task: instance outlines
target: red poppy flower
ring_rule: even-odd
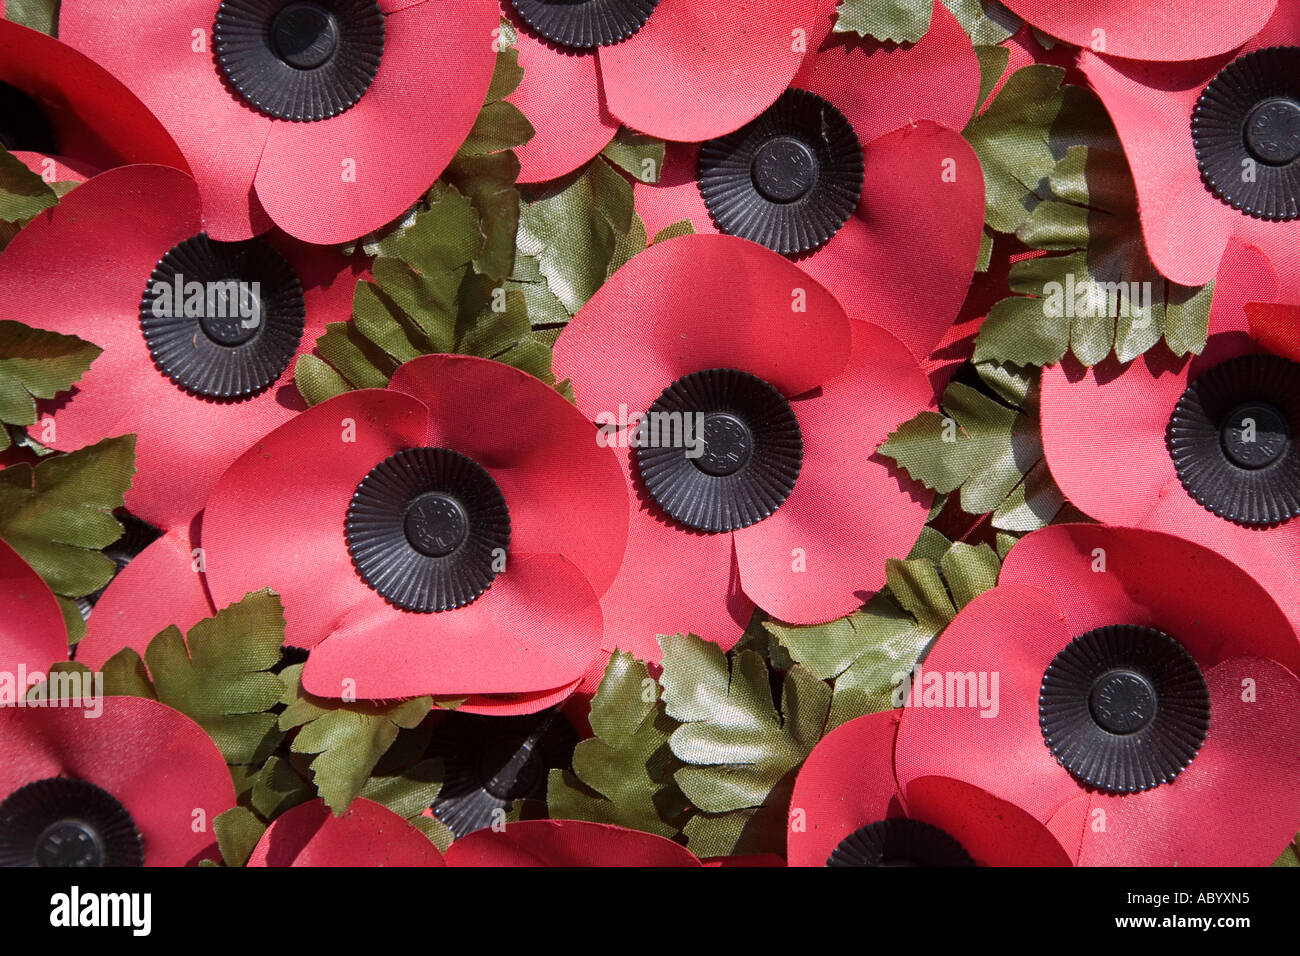
[[[96,0],[66,0],[60,10],[60,37],[96,60],[137,93],[177,140],[198,182],[210,235],[221,241],[248,239],[275,225],[301,240],[323,244],[344,242],[383,226],[409,208],[441,173],[471,129],[487,93],[495,63],[491,35],[499,21],[492,0],[223,0],[177,0],[166,5],[138,4],[125,11]]]
[[[1086,525],[1061,525],[1030,534],[1011,550],[996,587],[967,605],[931,648],[903,713],[895,754],[897,776],[904,793],[925,777],[949,776],[981,788],[1045,823],[1080,865],[1268,865],[1300,827],[1300,810],[1294,798],[1300,775],[1294,732],[1300,713],[1300,641],[1279,608],[1246,572],[1201,546],[1157,532]],[[966,691],[975,679],[995,689],[992,708],[973,707]]]
[[[572,379],[580,410],[602,425],[602,440],[616,447],[626,486],[636,500],[622,572],[604,600],[607,644],[657,661],[654,634],[688,630],[728,648],[738,639],[756,604],[785,621],[812,624],[845,615],[883,584],[885,558],[905,555],[924,523],[932,495],[872,451],[892,428],[934,400],[927,381],[905,347],[881,328],[849,319],[832,296],[798,267],[752,242],[721,236],[686,236],[652,246],[615,274],[562,332],[555,347],[556,375]],[[616,430],[635,415],[645,415],[650,441],[631,449],[637,426]]]
[[[456,867],[700,867],[700,861],[684,847],[664,837],[611,825],[579,821],[546,819],[506,823],[503,830],[485,829],[476,831],[453,842],[446,853],[447,866]]]
[[[744,4],[702,4],[689,0],[620,0],[600,5],[563,5],[534,0],[501,0],[501,10],[517,27],[520,64],[525,72],[522,84],[511,98],[532,123],[537,135],[518,151],[522,182],[538,182],[560,177],[589,161],[611,141],[621,122],[633,129],[665,140],[700,141],[730,133],[756,117],[772,103],[798,71],[808,44],[797,42],[811,24],[816,0],[760,0]]]
[[[818,28],[809,34],[809,55],[790,87],[763,115],[737,132],[699,145],[670,145],[661,179],[655,184],[636,183],[637,208],[652,235],[672,223],[687,219],[700,234],[721,232],[749,238],[796,259],[802,269],[834,293],[851,317],[876,323],[900,339],[920,362],[927,357],[956,317],[974,274],[984,221],[983,173],[974,152],[959,132],[975,112],[980,72],[971,41],[945,6],[936,0],[929,32],[914,45],[883,44],[831,33],[836,0],[820,0]]]
[[[292,382],[294,356],[311,349],[327,322],[349,320],[357,267],[331,250],[306,246],[279,232],[233,245],[209,241],[195,182],[183,172],[155,165],[112,169],[77,187],[56,207],[31,222],[0,255],[0,297],[8,304],[6,316],[28,325],[77,336],[105,349],[71,393],[41,407],[56,426],[49,446],[69,451],[114,435],[137,433],[136,476],[125,500],[129,511],[163,530],[191,520],[222,471],[256,438],[305,407]],[[227,284],[240,294],[224,298]],[[183,294],[172,295],[182,279]]]
[[[1080,65],[1112,117],[1135,178],[1145,244],[1154,264],[1172,281],[1193,287],[1214,278],[1230,237],[1258,246],[1273,261],[1293,299],[1300,299],[1300,144],[1294,132],[1300,122],[1300,101],[1292,94],[1291,81],[1300,65],[1300,1],[1281,0],[1268,24],[1244,34],[1238,27],[1254,23],[1273,10],[1273,0],[1238,5],[1196,4],[1195,18],[1205,18],[1194,31],[1159,33],[1171,43],[1206,44],[1222,50],[1247,42],[1232,53],[1184,63],[1146,63],[1083,52]],[[1131,7],[1132,15],[1151,14],[1149,7]]]
[[[251,867],[367,867],[371,866],[440,867],[445,865],[441,854],[422,832],[385,806],[359,797],[337,818],[319,798],[292,808],[273,821],[254,849],[247,863]]]
[[[581,679],[601,644],[599,598],[617,573],[626,535],[627,499],[613,455],[598,446],[590,423],[559,394],[528,374],[486,359],[442,355],[417,358],[397,371],[388,389],[351,392],[312,408],[264,437],[221,477],[204,513],[208,586],[220,607],[266,585],[282,595],[287,617],[286,643],[311,650],[303,675],[305,689],[319,696],[338,697],[351,687],[359,698],[508,693],[540,696]]]
[[[928,776],[912,780],[905,793],[900,791],[894,775],[894,748],[899,716],[896,710],[868,715],[840,725],[816,745],[798,774],[792,796],[787,858],[791,866],[885,866],[903,863],[926,866],[1069,866],[1069,855],[1045,827],[1017,807],[978,788],[944,776]]]
[[[0,708],[0,865],[77,866],[184,866],[215,855],[212,821],[236,802],[230,775],[222,756],[207,734],[187,717],[153,700],[108,696],[99,715],[81,708]]]
[[[1278,6],[1278,0],[1241,0],[1226,5],[1218,0],[1177,0],[1155,4],[1131,4],[1119,2],[1068,4],[1052,0],[1004,0],[1007,7],[1034,26],[1073,45],[1133,60],[1173,61],[1202,59],[1224,53],[1246,42],[1263,27]]]
[[[85,171],[103,169],[128,163],[156,163],[188,169],[182,154],[165,129],[135,95],[105,69],[65,43],[10,21],[0,19],[0,144],[12,152],[34,152],[58,158]]]
[[[215,614],[201,570],[205,562],[200,533],[202,518],[201,514],[189,522],[170,529],[126,564],[99,596],[86,623],[86,631],[76,650],[77,660],[96,670],[121,649],[130,647],[142,655],[154,637],[169,626],[176,626],[186,633],[198,622]]]
[[[1300,433],[1300,363],[1265,351],[1250,339],[1244,301],[1270,298],[1277,291],[1277,275],[1259,252],[1234,242],[1227,251],[1216,284],[1207,345],[1200,356],[1175,358],[1161,345],[1124,367],[1112,359],[1086,371],[1070,360],[1042,372],[1042,432],[1048,468],[1070,501],[1099,521],[1167,531],[1209,547],[1253,574],[1295,623],[1300,626],[1300,462],[1290,436]]]
[[[15,675],[21,667],[28,673],[46,672],[53,663],[68,659],[67,635],[63,614],[55,596],[40,576],[16,551],[0,538],[0,673]],[[14,697],[24,695],[26,687],[15,688]]]

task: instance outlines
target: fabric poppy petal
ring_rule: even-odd
[[[1079,524],[1051,526],[1024,538],[1006,556],[999,582],[1051,589],[1072,637],[1099,627],[1121,623],[1152,627],[1165,631],[1183,644],[1203,668],[1231,657],[1249,654],[1266,656],[1293,670],[1300,670],[1300,643],[1286,618],[1248,573],[1212,551],[1174,535],[1150,531]],[[1104,571],[1096,571],[1099,558],[1104,561]]]
[[[1105,810],[1105,831],[1086,830],[1078,864],[1090,866],[1268,866],[1300,827],[1300,812],[1293,797],[1300,782],[1300,757],[1294,745],[1294,729],[1300,717],[1300,680],[1275,662],[1257,657],[1235,657],[1209,669],[1205,675],[1210,692],[1212,720],[1209,734],[1191,765],[1170,784],[1143,793],[1140,798],[1092,795],[1092,808]],[[1246,701],[1246,687],[1254,689]]]
[[[404,214],[441,174],[471,130],[488,91],[495,65],[492,32],[499,28],[499,11],[493,0],[462,0],[456,3],[423,3],[396,11],[385,18],[385,49],[377,76],[360,101],[350,110],[322,122],[277,122],[272,124],[255,181],[258,198],[276,224],[294,237],[317,244],[343,243],[379,228]]]
[[[184,634],[198,622],[215,614],[201,574],[195,570],[196,550],[201,548],[201,516],[196,516],[190,523],[173,528],[131,560],[109,585],[96,603],[87,624],[86,633],[76,647],[77,660],[96,670],[101,669],[106,661],[123,648],[131,648],[142,655],[153,638],[169,626],[177,626]]]
[[[103,713],[96,719],[88,719],[90,712],[77,708],[21,709],[0,707],[0,795],[37,780],[65,776],[88,781],[111,793],[129,812],[141,836],[147,866],[185,866],[208,854],[214,840],[209,827],[195,832],[196,810],[209,822],[235,805],[235,795],[229,771],[220,752],[206,733],[188,717],[151,699],[109,696],[103,700]]]
[[[1245,305],[1245,312],[1248,316],[1251,336],[1268,351],[1300,363],[1300,305],[1281,305],[1263,302],[1252,302]]]
[[[894,776],[893,755],[899,715],[897,711],[884,711],[848,721],[827,734],[813,749],[797,775],[790,803],[792,821],[787,836],[787,861],[791,867],[822,867],[838,844],[860,827],[889,818],[906,816]]]
[[[792,402],[803,437],[803,464],[793,493],[769,518],[735,532],[737,558],[744,592],[760,607],[784,622],[819,623],[850,613],[883,584],[886,558],[905,558],[926,520],[934,495],[877,453],[863,455],[881,444],[891,430],[934,402],[930,385],[906,347],[882,328],[854,321],[854,351],[846,370],[813,394]]]
[[[504,717],[537,713],[567,701],[581,684],[581,680],[576,680],[559,687],[530,693],[493,695],[471,695],[455,710],[459,713]]]
[[[719,235],[712,220],[697,183],[698,144],[667,143],[664,163],[657,182],[648,183],[638,180],[633,183],[636,210],[646,224],[648,234],[653,237],[669,226],[688,221],[695,233]]]
[[[800,267],[834,293],[852,317],[881,325],[905,343],[919,362],[927,358],[959,313],[975,272],[984,221],[984,183],[980,163],[968,143],[955,131],[924,122],[883,136],[864,146],[865,172],[863,194],[856,213],[823,248],[800,261]]]
[[[465,356],[434,355],[417,358],[398,368],[388,387],[418,399],[431,411],[426,445],[453,449],[475,460],[492,474],[511,508],[511,550],[516,553],[551,553],[564,555],[582,570],[598,595],[606,591],[618,572],[627,538],[627,493],[613,453],[599,445],[593,424],[558,392],[530,374],[498,362]]]
[[[439,851],[422,832],[385,806],[363,798],[357,798],[341,816],[334,816],[324,801],[318,799],[291,808],[272,822],[254,849],[247,863],[251,867],[368,867],[387,866],[410,867],[441,867],[446,865]]]
[[[61,153],[101,169],[126,163],[154,163],[188,169],[181,151],[160,122],[133,93],[100,64],[70,46],[62,18],[77,16],[75,12],[62,12],[60,41],[7,20],[0,20],[0,80],[29,94],[43,106]]]
[[[795,41],[795,31],[807,28],[812,16],[813,0],[756,0],[743,4],[700,4],[692,0],[661,0],[644,26],[628,41],[598,49],[597,55],[609,111],[630,128],[662,139],[687,142],[703,141],[734,131],[763,112],[791,82],[805,56]]]
[[[852,34],[833,34],[816,53],[809,56],[791,85],[813,92],[830,101],[850,121],[864,148],[886,133],[927,120],[957,131],[964,128],[975,112],[980,84],[979,64],[971,40],[941,0],[934,0],[931,25],[924,37],[912,44],[895,44],[861,39]],[[918,163],[911,173],[927,167]]]
[[[372,598],[383,604],[352,567],[343,534],[348,505],[357,486],[375,465],[399,451],[423,444],[429,412],[421,403],[401,393],[382,390],[362,390],[344,394],[307,410],[262,438],[227,470],[214,487],[204,517],[207,581],[214,604],[220,609],[242,599],[246,594],[269,586],[280,594],[287,612],[286,644],[306,648],[314,647],[360,602]]]
[[[1247,0],[1229,5],[1216,0],[1184,0],[1156,5],[1133,5],[1120,0],[1105,0],[1085,6],[1064,4],[1050,0],[1007,0],[1006,7],[1043,31],[1084,49],[1100,49],[1113,56],[1146,61],[1198,60],[1227,52],[1243,44],[1263,28],[1278,7],[1278,0]]]
[[[604,650],[621,650],[645,661],[658,662],[662,654],[656,635],[689,632],[729,650],[740,639],[755,607],[742,590],[731,534],[706,534],[683,526],[668,518],[648,494],[632,467],[633,450],[619,449],[617,456],[632,503],[627,546],[620,574],[601,601],[605,620]]]
[[[508,0],[502,0],[503,9],[515,24],[518,37],[516,45],[524,78],[509,99],[532,124],[535,134],[526,144],[513,150],[521,165],[519,183],[539,183],[556,179],[578,169],[602,151],[613,138],[620,125],[604,106],[597,58],[588,52],[561,49],[538,38],[519,22]]]
[[[84,182],[103,171],[87,162],[64,156],[55,156],[27,151],[16,150],[11,153],[33,172],[39,175],[44,175],[48,169],[52,175],[52,182]],[[53,165],[47,167],[47,162]]]
[[[491,829],[478,830],[453,842],[446,855],[447,866],[453,867],[699,867],[701,862],[684,847],[663,837],[611,825],[570,820],[530,820],[508,823],[501,832]]]
[[[1043,823],[1062,805],[1079,794],[1079,785],[1056,761],[1043,739],[1038,720],[1038,692],[1046,667],[1072,636],[1051,593],[1013,582],[984,593],[965,606],[933,646],[924,662],[920,682],[913,684],[901,721],[895,753],[896,774],[904,795],[914,779],[931,776],[949,777],[966,782],[1018,807]],[[998,674],[997,717],[982,720],[983,711],[972,707],[925,706],[926,673],[943,681],[948,673],[972,673]]]
[[[272,122],[235,97],[226,87],[209,47],[217,4],[212,0],[177,0],[166,5],[137,5],[127,15],[111,6],[86,0],[61,4],[59,26],[60,40],[88,55],[130,88],[158,119],[177,142],[200,188],[207,232],[218,241],[235,241],[263,233],[273,225],[253,195],[252,186]],[[202,48],[196,52],[194,31],[202,31]]]
[[[909,818],[938,827],[956,840],[978,865],[1000,867],[1063,867],[1072,865],[1072,857],[1047,827],[1016,806],[964,782],[945,777],[926,776],[912,779],[906,788],[905,799]]]
[[[831,295],[784,258],[756,244],[729,236],[685,236],[650,246],[604,284],[562,332],[555,346],[555,375],[572,380],[580,410],[594,421],[601,413],[617,415],[621,405],[632,411],[645,411],[672,382],[690,372],[719,367],[736,368],[760,377],[787,396],[799,395],[832,378],[844,367],[851,350],[852,325]]]
[[[63,615],[55,595],[31,566],[4,541],[0,539],[0,672],[13,675],[21,665],[29,672],[37,671],[46,672],[51,665],[68,657],[67,634]]]
[[[599,651],[603,632],[599,602],[583,574],[563,557],[552,555],[511,555],[507,571],[496,578],[487,592],[466,606],[442,613],[418,614],[397,611],[370,590],[311,652],[303,672],[303,688],[316,696],[339,697],[350,687],[361,700],[438,695],[542,692],[581,678]],[[545,698],[535,701],[541,710]]]
[[[1156,64],[1118,60],[1084,51],[1079,64],[1113,120],[1134,175],[1140,209],[1148,211],[1141,219],[1147,253],[1162,274],[1179,285],[1200,286],[1213,279],[1229,238],[1242,215],[1214,196],[1202,183],[1189,126],[1193,107],[1204,87],[1225,61],[1220,59],[1190,63]],[[1197,242],[1187,242],[1188,223],[1195,223]]]

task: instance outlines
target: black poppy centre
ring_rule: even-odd
[[[1239,357],[1216,365],[1196,378],[1183,393],[1172,414],[1166,430],[1166,443],[1180,481],[1187,493],[1203,507],[1222,518],[1246,527],[1264,527],[1285,522],[1300,514],[1300,452],[1294,439],[1300,424],[1300,364],[1276,356],[1259,354]]]
[[[301,341],[305,325],[305,304],[299,278],[285,259],[261,238],[231,243],[213,241],[204,233],[173,246],[160,260],[148,280],[142,296],[140,319],[144,339],[159,371],[193,395],[219,399],[245,399],[272,386],[289,367]]]
[[[826,862],[827,867],[972,867],[976,864],[958,841],[937,826],[900,817],[875,822],[857,829],[837,845]]]
[[[442,717],[431,738],[426,755],[442,760],[445,781],[431,809],[459,837],[492,824],[505,815],[516,800],[545,800],[549,770],[569,768],[578,736],[567,720],[555,710],[522,716],[490,717],[453,712]]]
[[[639,424],[635,442],[637,467],[647,492],[669,516],[688,527],[711,533],[730,531],[752,525],[770,516],[791,495],[802,467],[803,445],[799,423],[789,402],[777,389],[754,375],[734,369],[712,369],[686,375],[665,389]]]
[[[144,858],[141,837],[129,813],[113,795],[89,782],[68,778],[47,778],[24,785],[0,802],[0,867],[67,867],[142,866]]]
[[[1270,47],[1240,56],[1222,69],[1203,91],[1191,115],[1192,135],[1199,168],[1206,187],[1220,199],[1249,216],[1267,220],[1291,220],[1300,217],[1300,46]]]
[[[1108,793],[1135,793],[1171,782],[1191,764],[1205,739],[1210,725],[1210,699],[1203,673],[1187,650],[1170,635],[1152,628],[1130,625],[1115,625],[1095,629],[1073,639],[1052,661],[1043,675],[1039,701],[1040,728],[1046,744],[1058,762],[1080,782]]]
[[[358,485],[347,512],[345,534],[347,546],[358,575],[372,588],[397,607],[414,612],[442,612],[467,605],[483,594],[505,567],[510,538],[510,519],[506,500],[489,471],[471,459],[450,449],[423,447],[404,450],[376,465]]]
[[[324,120],[347,111],[363,97],[378,73],[385,42],[384,14],[373,0],[223,0],[218,10],[214,35],[216,60],[224,76],[242,99],[261,113],[278,119],[303,122]]]
[[[661,0],[510,0],[513,8],[528,27],[543,38],[561,46],[581,50],[588,50],[620,43],[632,37],[646,24]]]
[[[864,168],[862,148],[850,122],[830,102],[811,92],[790,88],[766,112],[740,130],[701,145],[696,182],[716,227],[722,232],[755,241],[781,254],[792,255],[807,253],[827,243],[849,219],[859,203],[863,186]]]

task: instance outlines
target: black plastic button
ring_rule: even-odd
[[[109,792],[89,782],[68,778],[45,778],[20,787],[0,803],[0,867],[59,867],[142,866],[144,861],[143,847],[138,829],[123,805]]]
[[[540,36],[562,46],[585,50],[619,43],[635,35],[647,21],[658,5],[659,0],[511,0],[512,5],[524,22]]]
[[[929,824],[903,818],[893,818],[863,826],[840,842],[825,863],[829,867],[972,867],[976,864],[959,842],[942,830]]]

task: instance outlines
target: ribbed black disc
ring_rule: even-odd
[[[717,228],[724,233],[750,239],[782,254],[795,255],[818,248],[829,241],[855,211],[861,195],[864,174],[863,151],[851,124],[831,103],[811,92],[790,88],[764,113],[742,129],[701,145],[698,163],[698,186]]]
[[[1272,355],[1248,355],[1222,362],[1197,378],[1180,397],[1166,429],[1166,443],[1186,493],[1214,514],[1240,525],[1254,527],[1274,525],[1300,515],[1300,451],[1294,439],[1300,426],[1300,364]]]
[[[1204,90],[1192,113],[1192,137],[1203,180],[1211,192],[1231,206],[1251,216],[1268,220],[1288,220],[1300,217],[1300,46],[1264,48],[1237,58],[1222,69]]]
[[[276,118],[295,121],[319,121],[345,112],[361,99],[377,75],[384,48],[384,15],[375,0],[223,0],[217,12],[215,31],[215,54],[221,70],[239,95],[261,113]]]
[[[357,487],[346,518],[346,541],[355,567],[365,582],[395,605],[408,611],[439,612],[463,606],[483,595],[503,566],[510,539],[510,521],[506,501],[492,476],[473,460],[445,448],[413,448],[397,453],[376,466]]]
[[[438,724],[429,745],[428,755],[443,759],[446,780],[432,807],[436,815],[459,837],[492,824],[494,811],[505,811],[516,799],[545,800],[548,771],[570,766],[578,736],[567,720],[553,709],[539,714],[507,717],[491,717],[457,713],[447,714]]]
[[[1116,625],[1095,629],[1075,638],[1053,660],[1044,673],[1039,700],[1040,725],[1046,744],[1060,764],[1080,781],[1107,793],[1141,792],[1173,780],[1194,760],[1210,727],[1210,701],[1207,685],[1195,660],[1180,643],[1160,630],[1132,625]]]
[[[119,801],[108,792],[88,782],[66,778],[47,778],[30,783],[11,793],[0,805],[0,867],[56,867],[143,866],[144,858],[141,837],[130,815]]]
[[[55,135],[41,106],[27,94],[13,86],[0,81],[0,145],[10,151],[28,151],[55,154],[59,152]]]
[[[976,864],[961,845],[943,830],[925,823],[902,818],[879,821],[857,829],[837,846],[826,862],[827,867],[972,867]]]
[[[288,368],[300,344],[305,325],[305,308],[302,288],[293,269],[276,250],[261,238],[227,243],[200,234],[175,246],[162,257],[146,284],[141,303],[141,327],[157,368],[189,393],[212,398],[247,398],[272,386]]]
[[[788,401],[775,388],[756,376],[735,369],[712,369],[686,375],[669,386],[651,406],[637,437],[636,459],[644,487],[667,514],[684,524],[705,532],[729,531],[752,525],[771,515],[792,493],[802,466],[803,446],[799,423]]]
[[[588,49],[620,43],[637,33],[657,7],[659,0],[511,0],[512,5],[527,25],[539,35],[560,45],[577,49]]]

